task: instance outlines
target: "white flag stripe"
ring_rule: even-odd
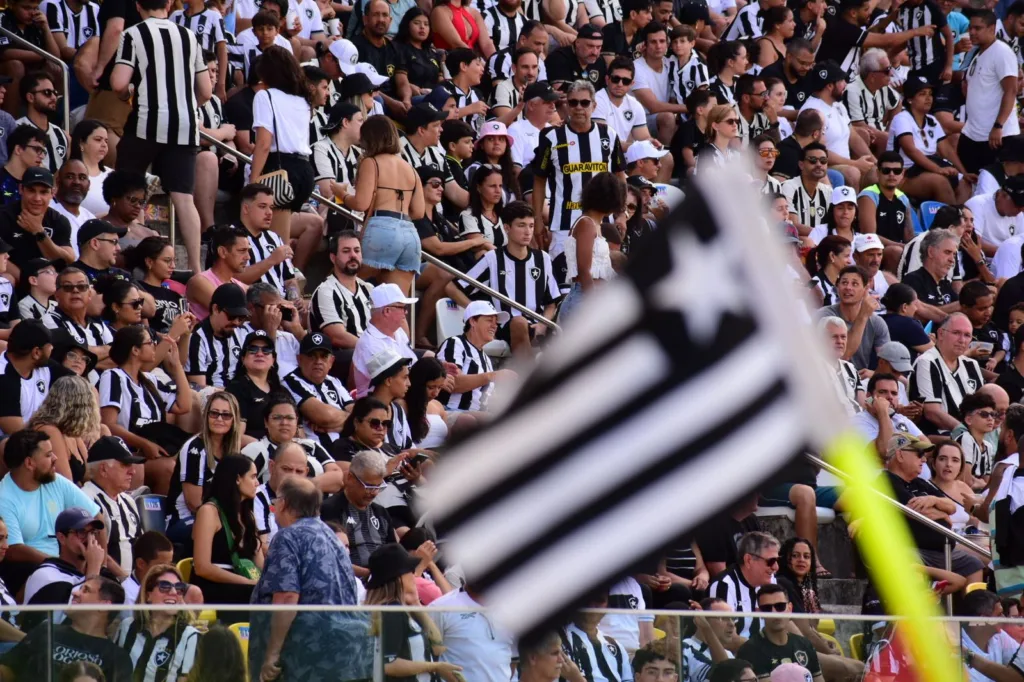
[[[580,590],[588,590],[674,539],[681,531],[698,523],[726,501],[731,502],[740,491],[752,488],[779,469],[780,464],[801,447],[806,435],[801,414],[793,401],[781,400],[684,466],[667,472],[662,478],[586,524],[574,533],[533,556],[505,579],[487,588],[487,602],[497,621],[517,632],[523,632],[537,624],[538,618],[554,613],[580,595]],[[721,479],[724,471],[729,475],[729,499],[723,498],[721,488],[707,483]],[[469,555],[473,548],[459,545],[459,549]],[[528,594],[530,609],[522,602]],[[456,541],[454,537],[447,548],[452,549]]]
[[[480,575],[505,562],[508,557],[516,555],[531,541],[547,532],[567,516],[597,499],[614,494],[623,481],[665,458],[679,447],[690,443],[738,409],[735,394],[721,387],[744,386],[743,397],[761,396],[780,378],[773,360],[782,349],[760,335],[755,335],[728,356],[728,360],[715,364],[689,381],[682,383],[617,424],[614,430],[582,446],[553,468],[524,484],[511,495],[493,502],[480,514],[464,522],[450,538],[452,555],[468,574]],[[559,509],[561,514],[551,514],[552,509]],[[621,400],[615,403],[620,406],[628,403]]]
[[[670,369],[668,358],[652,338],[632,337],[568,379],[543,400],[529,404],[502,422],[493,424],[483,437],[477,436],[458,448],[459,460],[445,460],[447,475],[440,472],[424,490],[424,500],[436,517],[444,517],[468,503],[474,493],[492,488],[546,455],[557,442],[553,434],[565,437],[584,432],[664,377]],[[586,401],[586,407],[581,408],[580,400]]]

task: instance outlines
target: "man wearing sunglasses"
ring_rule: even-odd
[[[43,317],[42,323],[49,329],[64,329],[75,339],[88,345],[90,351],[95,354],[103,370],[112,367],[113,363],[108,359],[109,347],[113,340],[113,331],[97,318],[88,315],[88,305],[95,293],[92,289],[87,276],[81,269],[68,266],[57,276],[56,309],[51,313]],[[88,378],[98,381],[93,370]]]
[[[46,137],[46,153],[41,165],[55,174],[63,164],[70,150],[69,136],[59,127],[50,123],[51,118],[56,116],[58,108],[58,93],[50,76],[43,72],[27,73],[21,80],[19,86],[21,99],[25,107],[25,116],[17,120],[17,125],[30,125],[43,132]]]
[[[789,618],[768,618],[763,620],[763,626],[737,651],[737,657],[750,663],[759,680],[768,679],[775,668],[783,661],[795,663],[807,669],[813,677],[814,682],[824,682],[817,654],[813,645],[808,639],[792,632],[795,627]],[[761,587],[757,593],[757,610],[763,613],[790,613],[793,609],[783,585],[769,584]]]
[[[731,611],[754,614],[756,608],[756,596],[758,588],[776,582],[775,574],[779,566],[779,541],[771,535],[763,532],[753,531],[743,535],[737,543],[737,561],[718,574],[708,588],[708,594],[727,603]],[[762,621],[752,616],[736,619],[736,630],[731,639],[723,642],[726,648],[735,653],[749,638],[763,626]]]

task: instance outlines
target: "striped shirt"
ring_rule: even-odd
[[[415,169],[425,166],[431,166],[442,171],[445,175],[444,183],[454,182],[454,176],[447,161],[444,150],[438,145],[427,147],[420,154],[408,139],[403,136],[400,141],[401,157]]]
[[[483,13],[484,20],[496,50],[512,49],[516,44],[526,18],[524,14],[517,11],[511,17],[502,12],[498,6],[490,8]]]
[[[736,16],[725,32],[723,39],[732,41],[744,38],[757,38],[761,36],[762,19],[759,15],[760,10],[760,6],[758,2],[754,1],[749,3],[737,12]]]
[[[178,454],[166,501],[171,504],[169,524],[175,520],[179,520],[191,523],[194,518],[193,513],[188,507],[185,499],[183,485],[187,483],[204,489],[205,500],[205,487],[212,481],[216,465],[216,460],[209,461],[201,435],[196,435],[187,440],[182,446]]]
[[[162,144],[199,146],[198,121],[198,102],[195,89],[196,75],[207,70],[197,38],[191,31],[166,19],[151,17],[123,31],[116,57],[116,64],[126,65],[134,70],[133,82],[135,86],[132,111],[125,126],[125,132],[142,139]]]
[[[131,658],[134,670],[133,678],[137,682],[175,682],[180,678],[188,676],[194,664],[199,641],[202,635],[198,629],[181,621],[176,621],[175,625],[156,637],[152,636],[148,628],[130,617],[120,623],[114,642],[126,651]]]
[[[438,356],[442,361],[452,363],[459,366],[462,375],[471,375],[484,374],[494,370],[489,356],[480,349],[471,344],[464,334],[446,339],[438,349]],[[447,409],[463,411],[481,411],[486,409],[486,405],[493,390],[493,382],[489,382],[468,392],[449,394],[444,402]]]
[[[355,292],[351,291],[339,281],[335,275],[331,274],[314,291],[310,308],[310,332],[318,332],[333,324],[343,324],[347,332],[355,336],[360,336],[366,329],[372,309],[370,296],[373,286],[358,278],[355,281]]]
[[[253,506],[253,510],[258,534],[267,536],[265,542],[271,542],[278,529],[273,504],[276,494],[268,487],[269,483],[263,483],[257,488]]]
[[[268,259],[277,248],[283,247],[283,240],[278,234],[269,228],[254,235],[246,229],[249,246],[249,266],[254,265]],[[285,259],[271,267],[259,280],[274,287],[285,298],[287,293],[285,283],[294,279],[295,275],[290,259]]]
[[[748,122],[741,113],[737,111],[739,120],[738,131],[738,135],[740,139],[744,144],[749,145],[754,138],[770,129],[771,123],[767,115],[763,112],[755,112],[753,118]]]
[[[34,368],[28,377],[23,377],[9,361],[6,351],[0,354],[0,417],[21,417],[26,424],[46,398],[49,388],[56,379],[71,373],[54,363],[41,367]]]
[[[41,165],[55,174],[63,164],[68,155],[70,144],[69,138],[66,132],[58,126],[49,123],[47,129],[43,131],[46,137],[46,153]],[[26,116],[15,121],[17,125],[28,125],[42,130]]]
[[[341,410],[354,401],[340,380],[332,376],[326,376],[323,382],[315,383],[304,376],[300,367],[282,378],[282,384],[294,398],[300,411],[303,405],[307,400],[316,399],[329,406]],[[329,450],[332,443],[340,437],[338,432],[323,432],[317,433],[310,421],[306,420],[303,425],[307,434],[311,435],[315,433],[323,446]]]
[[[326,137],[321,130],[328,122],[328,116],[322,107],[312,109],[309,127],[309,145],[314,145]]]
[[[44,0],[40,8],[46,15],[51,32],[65,34],[68,46],[77,50],[90,39],[99,35],[99,4],[90,1],[85,3],[77,13],[72,10],[64,0]]]
[[[606,24],[612,24],[617,22],[621,22],[623,18],[621,6],[619,0],[585,0],[585,5],[587,9],[588,15],[591,21],[595,18],[599,16],[604,18]]]
[[[210,317],[206,317],[195,329],[190,339],[188,356],[185,368],[186,376],[201,376],[205,378],[207,386],[224,387],[234,376],[244,338],[238,328],[224,336],[219,336],[214,333]]]
[[[414,444],[409,424],[407,415],[403,407],[397,402],[391,402],[390,407],[392,412],[391,417],[392,424],[388,429],[386,442],[399,452],[412,448]]]
[[[810,288],[815,289],[822,295],[822,306],[828,306],[838,303],[838,295],[836,289],[835,283],[829,281],[827,276],[824,271],[818,271],[815,275],[810,278],[809,283]]]
[[[224,121],[223,108],[223,104],[215,94],[212,94],[210,98],[199,110],[200,125],[205,128],[215,130],[221,127]]]
[[[731,86],[725,83],[716,75],[710,79],[708,86],[712,96],[715,97],[719,104],[737,104],[737,99],[735,91],[735,80]]]
[[[518,106],[521,100],[521,96],[519,91],[515,84],[514,79],[511,78],[501,81],[495,89],[493,96],[492,105],[495,109],[500,108],[508,108],[513,109]],[[525,111],[521,111],[516,120],[523,120]]]
[[[347,183],[354,190],[358,165],[362,155],[362,150],[353,144],[345,154],[330,138],[325,137],[313,145],[312,152],[312,161],[315,173],[315,181],[327,179],[333,180],[340,184]]]
[[[858,78],[850,84],[845,94],[846,102],[851,122],[864,122],[869,126],[878,130],[886,130],[886,115],[900,104],[902,96],[892,87],[887,85],[872,93],[865,85],[862,79]]]
[[[814,228],[824,223],[825,216],[831,204],[832,187],[820,181],[813,195],[808,194],[800,175],[782,183],[782,192],[788,200],[790,212],[797,215],[797,222],[810,228]]]
[[[33,319],[40,320],[56,310],[57,304],[55,299],[50,299],[45,306],[34,298],[30,293],[18,302],[19,311],[22,319]]]
[[[220,13],[211,8],[193,15],[187,15],[183,9],[170,15],[171,21],[192,31],[196,36],[202,49],[211,52],[215,52],[216,45],[226,41],[225,31],[223,19]]]
[[[731,565],[714,579],[708,588],[708,595],[725,601],[732,611],[738,612],[753,613],[757,611],[756,604],[757,587],[752,586],[745,580],[739,567],[735,565]],[[755,633],[760,631],[763,622],[761,618],[743,617],[735,621],[737,635],[748,639]],[[774,575],[770,581],[773,585],[776,581]]]
[[[515,45],[511,47],[503,50],[497,50],[489,59],[487,63],[487,77],[494,83],[498,81],[510,79],[512,77],[513,55],[515,51]],[[537,81],[546,81],[547,77],[545,63],[545,59],[540,59]]]
[[[976,360],[962,356],[957,361],[956,369],[951,371],[937,349],[933,347],[918,357],[914,364],[914,369],[910,379],[910,399],[926,403],[939,404],[942,411],[962,422],[959,406],[967,395],[971,395],[984,384],[980,366]]]
[[[463,92],[452,80],[441,82],[441,86],[455,99],[455,105],[456,109],[460,109],[481,101],[481,99],[474,89],[470,88],[468,92]],[[475,114],[461,118],[469,125],[475,130],[479,132],[486,117],[481,114]]]
[[[497,247],[503,247],[507,240],[503,225],[499,216],[494,223],[485,214],[475,215],[471,209],[466,209],[459,216],[460,235],[464,237],[479,233],[483,235],[485,240]]]
[[[710,79],[707,66],[695,48],[691,53],[690,59],[684,64],[680,65],[674,54],[668,58],[669,66],[669,84],[671,96],[676,103],[682,104],[693,91],[699,88],[708,86]]]
[[[926,26],[933,25],[937,28],[933,37],[919,36],[911,39],[907,44],[907,49],[911,71],[923,69],[934,64],[939,60],[945,61],[945,52],[941,38],[941,28],[947,24],[945,15],[936,3],[932,0],[925,0],[920,5],[912,6],[906,3],[898,10],[896,22],[903,31],[909,31]]]
[[[113,334],[110,328],[98,319],[87,317],[84,326],[79,324],[58,307],[48,315],[42,318],[43,325],[51,329],[64,329],[77,341],[91,347],[107,346],[113,342]],[[99,379],[98,373],[94,369],[87,377],[95,386]]]
[[[117,422],[119,426],[134,433],[138,432],[140,428],[151,423],[165,422],[167,411],[175,404],[177,387],[173,382],[163,382],[150,373],[141,373],[147,382],[137,383],[123,370],[116,367],[105,371],[101,376],[98,387],[101,408],[110,407],[118,409]]]
[[[953,438],[963,448],[963,459],[965,464],[970,466],[972,475],[976,478],[983,478],[991,475],[996,453],[996,449],[991,442],[983,438],[980,445],[967,429],[958,435]]]
[[[579,668],[588,682],[629,682],[634,678],[628,655],[624,648],[614,639],[604,634],[599,627],[596,639],[591,639],[587,633],[573,624],[569,624],[561,634],[563,650]]]
[[[245,446],[242,450],[242,454],[250,458],[254,463],[257,469],[257,476],[261,483],[267,483],[269,479],[269,463],[279,446],[266,437]],[[334,459],[317,439],[297,438],[292,440],[303,447],[307,454],[308,476],[314,478],[324,473],[324,465],[333,462]]]
[[[833,385],[842,405],[849,415],[854,415],[862,410],[856,394],[861,390],[858,371],[853,363],[840,359],[835,366],[828,365]]]
[[[709,646],[705,641],[698,640],[695,636],[682,640],[683,673],[680,679],[684,682],[704,682],[708,679],[711,669],[714,664],[711,655]],[[727,658],[735,658],[731,651],[726,650]]]
[[[484,282],[491,288],[525,307],[538,313],[543,313],[545,307],[556,301],[560,296],[559,285],[554,273],[550,256],[545,252],[531,248],[523,260],[516,259],[505,247],[486,252],[467,274],[471,278]],[[520,316],[521,312],[506,305],[494,297],[493,304],[496,310],[509,312],[512,316]],[[470,294],[473,290],[472,286],[460,282]]]
[[[126,493],[121,493],[112,498],[101,488],[92,481],[88,481],[82,487],[82,491],[100,507],[109,521],[107,554],[126,572],[130,573],[134,568],[132,546],[134,542],[143,532],[141,518],[134,499]]]

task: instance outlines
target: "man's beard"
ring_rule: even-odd
[[[36,483],[46,484],[54,482],[56,478],[56,474],[55,470],[51,470],[48,472],[37,472],[35,477]]]
[[[355,276],[358,272],[362,264],[355,261],[348,261],[342,269],[342,273],[348,276]]]

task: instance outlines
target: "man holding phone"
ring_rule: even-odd
[[[260,281],[246,289],[246,301],[250,314],[249,320],[242,328],[243,336],[257,330],[263,330],[273,342],[276,350],[279,376],[283,377],[297,368],[300,342],[307,333],[300,321],[298,311],[293,302],[284,300],[279,292],[269,283]]]
[[[237,275],[237,279],[248,286],[263,281],[275,288],[281,297],[297,300],[301,298],[291,261],[294,252],[271,228],[273,213],[273,192],[268,186],[260,183],[252,183],[243,188],[241,195],[241,205],[239,221],[247,234],[249,249],[249,264]]]

